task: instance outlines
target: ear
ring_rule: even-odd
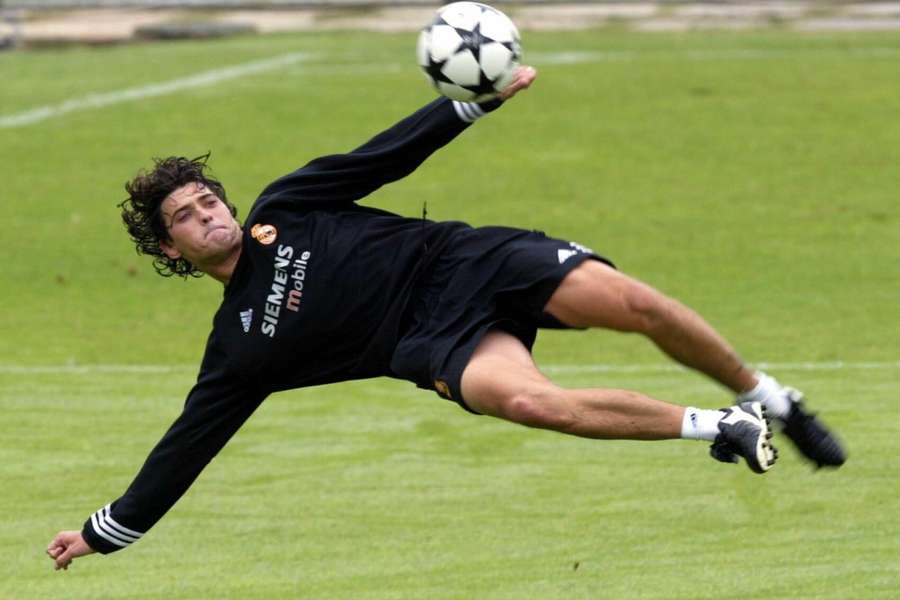
[[[176,260],[182,257],[181,252],[173,245],[169,241],[163,240],[159,240],[159,247],[167,257],[173,260]]]

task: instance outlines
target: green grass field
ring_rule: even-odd
[[[655,598],[895,598],[900,585],[900,415],[900,203],[900,37],[886,34],[805,35],[786,33],[651,35],[598,32],[525,35],[526,58],[542,72],[535,87],[467,132],[408,179],[381,190],[365,202],[404,214],[419,215],[425,199],[431,218],[535,228],[584,243],[700,311],[753,362],[774,363],[771,374],[804,390],[846,440],[852,458],[840,472],[812,472],[784,442],[780,464],[765,477],[710,460],[704,443],[595,442],[532,430],[469,414],[403,381],[373,380],[272,396],[168,515],[135,546],[112,556],[80,558],[68,572],[55,573],[43,550],[57,530],[78,528],[91,512],[120,495],[179,409],[190,386],[221,291],[214,281],[163,280],[133,250],[117,219],[123,183],[155,155],[213,153],[212,165],[245,215],[257,193],[270,180],[321,154],[350,149],[432,98],[413,62],[414,36],[347,33],[0,54],[0,119],[87,96],[146,86],[290,53],[309,54],[293,64],[179,92],[65,112],[28,125],[0,127],[0,287],[4,304],[0,319],[0,511],[0,598]],[[628,335],[554,332],[541,334],[536,351],[538,362],[565,385],[633,388],[667,400],[711,408],[729,403],[727,393],[692,373],[675,370],[646,341]]]

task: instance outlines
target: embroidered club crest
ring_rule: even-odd
[[[277,237],[277,230],[273,225],[263,224],[257,224],[252,227],[250,232],[252,237],[262,244],[267,245],[274,243]]]

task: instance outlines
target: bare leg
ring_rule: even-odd
[[[569,390],[557,386],[538,371],[529,352],[516,337],[501,331],[492,331],[485,336],[464,371],[461,384],[463,395],[468,405],[475,411],[529,426],[554,430],[583,437],[603,439],[634,439],[643,440],[674,439],[680,437],[684,408],[656,400],[636,392],[610,389],[587,389]]]
[[[637,332],[646,335],[664,352],[679,363],[699,371],[737,393],[752,389],[757,382],[753,371],[747,367],[727,342],[705,321],[696,313],[679,302],[640,282],[596,261],[586,261],[566,277],[548,302],[545,310],[565,324],[576,327],[601,327],[627,332]]]

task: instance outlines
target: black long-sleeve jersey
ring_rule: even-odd
[[[268,185],[257,199],[244,224],[242,252],[214,320],[197,381],[188,396],[183,411],[152,452],[123,496],[94,513],[84,524],[82,535],[92,548],[104,554],[118,550],[137,540],[175,504],[205,467],[268,395],[281,390],[377,376],[392,376],[390,360],[401,330],[408,299],[418,276],[465,225],[458,222],[434,222],[404,217],[354,203],[388,182],[404,177],[486,112],[500,106],[498,101],[480,105],[437,99],[348,154],[321,157]]]

